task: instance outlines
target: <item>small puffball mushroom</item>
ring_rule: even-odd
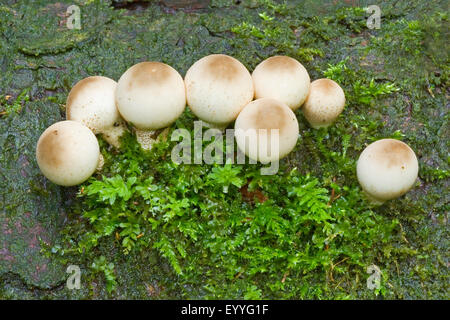
[[[380,204],[387,200],[393,199],[399,197],[404,194],[412,188],[418,176],[418,162],[414,152],[406,143],[393,139],[381,139],[367,146],[360,156],[357,163],[357,178],[362,188],[369,197],[372,202]]]
[[[309,94],[302,109],[305,117],[312,127],[316,129],[323,127],[327,127],[332,124],[343,110],[346,102],[344,92],[338,84],[332,80],[328,79],[319,79],[312,82]]]
[[[55,123],[46,129],[39,138],[36,149],[36,156],[38,165],[42,173],[51,181],[56,184],[64,186],[73,186],[81,183],[88,179],[95,171],[99,163],[99,159],[100,153],[97,138],[89,128],[79,122],[68,120]]]
[[[253,99],[254,93],[252,78],[249,72],[243,64],[236,59],[230,56],[222,54],[212,54],[201,59],[194,63],[188,70],[185,77],[187,103],[192,112],[200,119],[204,121],[206,126],[220,128],[224,128],[237,117],[240,111]]]
[[[244,153],[251,159],[265,163],[276,161],[284,157],[295,147],[299,133],[299,127],[297,119],[293,111],[285,104],[277,100],[270,98],[262,98],[250,102],[241,112],[237,118],[235,124],[235,136],[238,147]],[[272,129],[278,130],[278,140],[276,133],[273,137]],[[252,134],[254,138],[252,142]]]
[[[255,69],[252,74],[255,92],[255,99],[268,97],[276,99],[288,105],[293,110],[298,109],[304,102],[310,90],[310,78],[308,73],[304,66],[295,59],[287,56],[273,56],[261,62]]]
[[[102,134],[106,141],[117,148],[120,147],[119,137],[124,133],[125,129],[124,123],[116,107],[115,100],[115,92],[117,85],[115,81],[109,78],[101,76],[92,76],[81,80],[71,89],[66,102],[66,116],[67,120],[72,120],[80,122],[84,124],[96,134]]]
[[[155,131],[169,126],[181,115],[185,108],[186,104],[186,95],[184,82],[180,74],[169,65],[159,62],[141,62],[129,68],[119,79],[116,94],[116,100],[118,109],[123,118],[132,124],[136,129],[136,136],[143,149],[149,150],[154,141]]]

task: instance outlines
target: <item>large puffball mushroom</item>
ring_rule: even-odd
[[[149,150],[154,141],[155,131],[169,126],[181,115],[185,108],[186,104],[186,95],[184,82],[180,74],[169,65],[159,62],[141,62],[129,68],[119,79],[116,92],[116,101],[118,109],[123,118],[134,126],[136,130],[136,136],[143,149]]]
[[[288,105],[293,110],[298,109],[304,102],[308,95],[310,88],[310,78],[308,73],[304,66],[295,59],[287,56],[273,56],[261,62],[255,69],[252,74],[255,92],[255,98],[274,98]]]
[[[305,117],[312,127],[316,129],[330,126],[337,118],[343,110],[346,102],[344,91],[342,89],[337,83],[329,79],[319,79],[312,82],[309,94],[302,108]]]
[[[251,159],[265,163],[276,161],[284,157],[295,147],[299,133],[299,127],[297,119],[293,111],[285,104],[277,100],[270,98],[262,98],[250,102],[241,112],[237,118],[235,124],[235,136],[238,147],[244,153]],[[272,129],[278,130],[278,140],[276,133],[273,135]]]
[[[124,133],[125,129],[124,123],[116,107],[115,100],[115,92],[117,85],[115,81],[109,78],[101,76],[91,76],[81,80],[71,89],[66,102],[66,116],[67,120],[74,120],[82,123],[92,130],[94,134],[102,134],[106,141],[117,148],[120,147],[119,137]]]
[[[412,188],[418,176],[418,162],[414,152],[406,143],[393,139],[381,139],[367,146],[360,156],[357,163],[357,178],[362,188],[373,202],[379,204],[385,201],[399,197],[404,194]]]
[[[194,63],[188,70],[185,77],[187,103],[192,112],[209,127],[224,128],[237,117],[240,111],[253,99],[254,95],[253,83],[250,73],[243,64],[236,59],[230,56],[222,54],[212,54],[201,59]]]
[[[46,129],[39,138],[36,149],[36,156],[38,165],[42,173],[51,181],[56,184],[64,186],[73,186],[81,183],[88,179],[95,171],[99,163],[99,159],[100,153],[97,138],[91,130],[80,122],[68,120],[55,123]]]

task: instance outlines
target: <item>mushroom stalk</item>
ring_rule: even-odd
[[[97,172],[101,172],[104,166],[105,161],[103,156],[100,152],[99,154],[99,157],[97,166],[96,171]]]
[[[120,138],[124,133],[126,130],[125,124],[122,121],[107,129],[102,130],[101,134],[104,139],[110,144],[116,148],[120,148]]]
[[[136,128],[134,129],[136,136],[136,138],[142,149],[147,151],[151,150],[152,146],[156,141],[155,136],[157,132],[156,130],[141,130]]]
[[[142,130],[135,128],[134,129],[136,137],[137,140],[143,150],[147,151],[151,150],[153,144],[157,143],[157,142],[166,140],[170,128],[165,128],[161,130]]]
[[[363,191],[364,195],[370,204],[371,204],[375,206],[379,206],[385,203],[386,200],[381,200],[374,197],[364,190]]]

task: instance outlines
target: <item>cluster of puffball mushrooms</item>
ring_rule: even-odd
[[[311,82],[308,72],[300,62],[288,56],[273,56],[261,62],[251,74],[241,62],[230,56],[222,54],[212,54],[197,61],[188,70],[184,80],[178,72],[169,65],[159,62],[141,62],[128,69],[117,82],[104,76],[92,76],[81,80],[71,89],[66,102],[66,120],[55,123],[43,132],[37,144],[36,155],[38,164],[43,174],[56,185],[69,186],[80,184],[91,176],[103,161],[95,134],[100,134],[110,145],[120,148],[120,137],[127,129],[126,122],[133,127],[138,141],[144,150],[149,150],[159,131],[170,126],[183,112],[187,104],[191,111],[208,127],[224,129],[235,120],[235,136],[238,148],[251,159],[265,163],[283,158],[295,147],[299,134],[299,126],[294,111],[302,107],[303,114],[313,128],[327,127],[332,124],[343,110],[346,101],[344,91],[337,83],[329,79],[319,79]],[[418,172],[418,163],[414,151],[403,142],[392,139],[382,139],[371,144],[363,151],[357,163],[357,177],[364,191],[375,203],[399,197],[408,191],[415,183]],[[259,135],[260,129],[278,129],[279,137],[275,147],[268,145]],[[244,131],[254,129],[257,133],[257,148],[246,146]],[[270,156],[263,152],[258,152],[258,148],[278,148],[278,152],[270,152]]]

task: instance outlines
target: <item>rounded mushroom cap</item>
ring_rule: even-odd
[[[197,117],[209,123],[215,124],[220,127],[236,119],[240,111],[253,99],[254,93],[252,78],[249,72],[241,62],[234,58],[223,54],[214,54],[202,58],[193,64],[186,73],[185,80],[187,100],[188,106]]]
[[[106,129],[110,128],[121,121],[120,115],[116,107],[115,100],[115,92],[117,84],[113,79],[101,76],[90,76],[79,81],[71,90],[67,98],[66,105],[66,116],[67,120],[72,120],[80,122],[84,124],[96,134],[100,133]]]
[[[308,73],[302,64],[295,59],[287,56],[273,56],[261,62],[255,69],[252,74],[255,91],[255,98],[263,98],[267,97],[276,99],[288,105],[293,110],[298,109],[304,102],[310,90],[310,78]]]
[[[342,89],[337,83],[329,79],[319,79],[312,82],[309,94],[302,109],[305,117],[313,128],[327,127],[332,124],[343,110],[346,102],[344,91]]]
[[[67,120],[55,123],[46,129],[39,138],[36,149],[36,156],[38,165],[41,171],[48,179],[56,184],[64,186],[71,186],[79,184],[88,179],[95,171],[99,162],[99,158],[100,154],[98,141],[92,131],[84,125],[75,121]]]
[[[396,198],[406,193],[414,184],[418,175],[418,162],[414,152],[406,143],[393,139],[383,139],[375,142],[366,147],[359,157],[357,164],[357,174],[358,180],[363,190],[375,199],[383,201]]]
[[[155,130],[167,127],[173,123],[182,113],[186,105],[186,96],[184,83],[182,78],[178,72],[169,65],[159,62],[141,62],[129,68],[119,79],[116,94],[116,100],[118,109],[123,118],[127,121],[131,123],[137,128],[143,130]]]
[[[262,98],[250,102],[241,112],[235,122],[235,135],[238,147],[243,152],[250,158],[264,163],[276,161],[285,156],[295,147],[299,133],[299,128],[297,119],[293,111],[285,104],[277,100],[270,98]],[[275,134],[272,140],[272,129],[278,130],[278,140]],[[257,139],[252,141],[252,135],[254,136]]]

